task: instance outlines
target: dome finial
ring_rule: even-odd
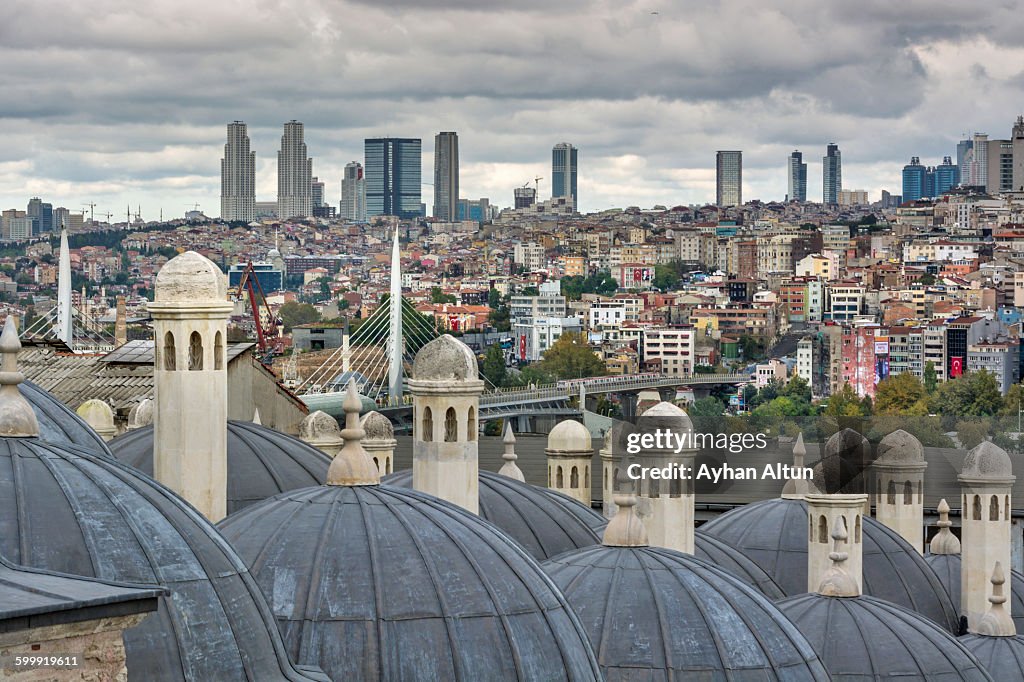
[[[633,482],[626,480],[620,473],[620,478],[615,481],[616,491],[613,499],[618,508],[616,513],[605,529],[602,542],[605,546],[620,547],[643,547],[649,545],[648,537],[645,525],[636,512],[637,498],[633,488]],[[628,460],[623,460],[622,472],[628,471]]]
[[[843,565],[849,557],[849,553],[842,551],[842,546],[848,539],[848,534],[843,516],[837,516],[831,536],[833,543],[833,550],[829,555],[832,565],[826,573],[817,592],[825,596],[836,597],[855,597],[861,593],[856,581],[847,573]]]
[[[8,313],[0,339],[0,351],[3,355],[0,377],[0,437],[34,437],[39,435],[38,421],[30,404],[21,394],[17,386],[24,381],[25,377],[18,369],[17,355],[21,347],[14,314]]]
[[[980,635],[1001,637],[1017,635],[1014,622],[1004,605],[1007,600],[1003,586],[1006,581],[1001,563],[997,561],[991,578],[992,592],[988,599],[991,605],[988,611],[980,620],[975,632]]]
[[[510,420],[506,420],[503,439],[504,451],[502,458],[505,462],[498,473],[500,474],[519,481],[525,482],[525,478],[522,472],[516,464],[517,456],[515,452],[515,446],[516,440],[512,428]]]
[[[961,552],[961,545],[960,541],[950,530],[952,523],[949,519],[950,508],[946,500],[942,499],[939,504],[937,510],[939,514],[939,520],[937,524],[939,528],[939,532],[934,536],[930,543],[929,548],[932,555],[959,555]]]
[[[349,379],[347,393],[342,405],[346,414],[345,427],[340,434],[345,444],[334,458],[328,471],[326,484],[340,486],[379,485],[379,473],[378,468],[362,446],[361,442],[366,433],[360,424],[359,413],[361,406],[354,379]]]
[[[807,480],[802,477],[802,473],[805,467],[806,446],[803,439],[802,432],[800,432],[793,447],[793,466],[794,478],[791,478],[784,486],[781,496],[785,499],[802,499],[810,490]]]

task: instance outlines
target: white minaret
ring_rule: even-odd
[[[233,308],[226,296],[226,277],[213,262],[190,250],[172,259],[157,274],[155,286],[155,301],[147,306],[154,322],[155,353],[154,358],[155,397],[154,426],[154,474],[156,479],[182,496],[215,523],[226,515],[227,453],[227,401],[226,322]]]
[[[589,430],[581,423],[570,419],[558,423],[549,434],[545,451],[547,457],[548,487],[573,498],[590,507],[591,502],[591,492],[590,473],[593,456],[592,439]]]
[[[393,426],[388,418],[376,411],[371,411],[362,417],[360,424],[366,434],[362,442],[364,449],[371,457],[376,465],[381,476],[393,473],[394,450],[397,444]]]
[[[808,592],[816,592],[828,576],[833,565],[832,544],[836,532],[848,536],[840,540],[845,544],[844,570],[857,584],[857,594],[845,594],[833,596],[856,596],[862,592],[863,554],[863,512],[867,499],[867,494],[815,494],[809,493],[804,496],[807,505],[808,519]],[[841,523],[843,531],[837,530]]]
[[[71,274],[70,254],[66,224],[61,228],[59,264],[58,269],[58,296],[56,336],[70,346],[73,340],[73,326],[71,292],[72,279]]]
[[[919,552],[923,554],[923,492],[924,472],[927,467],[923,447],[918,439],[906,431],[898,430],[884,437],[878,445],[878,457],[871,466],[875,475],[875,513],[876,519],[898,533]]]
[[[399,240],[398,230],[396,226],[393,241],[390,280],[389,311],[390,332],[389,337],[389,401],[393,404],[400,404],[402,397],[403,341],[402,299]]]
[[[416,354],[409,386],[413,399],[413,488],[445,499],[477,514],[479,509],[478,428],[479,398],[485,383],[480,379],[475,355],[464,343],[447,334],[428,343]]]
[[[967,617],[969,632],[977,632],[980,621],[989,607],[988,597],[989,579],[997,562],[1004,566],[1011,566],[1011,490],[1015,480],[1010,459],[1005,451],[989,441],[984,441],[966,455],[962,471],[958,478],[961,484],[962,498],[961,533],[961,613]]]
[[[666,480],[644,478],[640,480],[639,513],[645,524],[651,545],[663,547],[690,554],[694,554],[695,506],[693,479],[676,476]],[[643,413],[637,420],[638,433],[670,432],[682,438],[693,431],[693,424],[683,409],[669,402],[660,402]],[[636,459],[641,466],[662,469],[671,465],[678,465],[678,470],[692,469],[696,451],[687,447],[677,452],[674,445],[663,449],[654,448],[646,449]]]

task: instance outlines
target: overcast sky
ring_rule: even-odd
[[[744,150],[744,198],[781,199],[786,192],[785,157],[797,147],[808,162],[808,199],[821,198],[821,159],[828,141],[841,145],[844,188],[868,190],[873,201],[882,189],[900,192],[900,168],[915,154],[930,166],[953,154],[962,133],[978,130],[1002,139],[1024,107],[1024,14],[1016,2],[947,0],[789,0],[771,3],[735,0],[514,0],[349,0],[93,0],[2,0],[0,18],[0,207],[23,207],[32,194],[76,210],[89,200],[123,218],[126,203],[141,205],[144,218],[178,216],[194,201],[212,216],[219,213],[219,176],[226,122],[246,120],[257,157],[257,200],[276,199],[276,156],[283,121],[303,120],[315,174],[327,183],[327,200],[338,203],[343,165],[362,158],[364,137],[386,135],[424,138],[424,181],[432,180],[433,135],[455,129],[460,137],[462,195],[509,206],[513,189],[540,175],[541,196],[550,196],[551,145],[566,140],[579,147],[581,209],[714,201],[715,150]],[[430,206],[432,187],[424,186],[424,201]]]

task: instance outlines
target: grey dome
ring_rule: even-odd
[[[925,555],[924,559],[933,570],[948,593],[953,604],[958,607],[961,602],[961,556],[957,554],[946,554],[938,555],[929,553]],[[1024,634],[1024,574],[1011,569],[1010,576],[1010,612],[1018,632]]]
[[[290,665],[270,610],[259,588],[237,555],[205,518],[177,496],[142,474],[107,457],[74,446],[50,444],[35,438],[7,438],[0,441],[0,554],[14,563],[41,569],[134,584],[160,585],[170,590],[170,597],[161,597],[158,612],[125,633],[127,664],[133,679],[159,681],[299,680],[310,679]]]
[[[1012,477],[1012,463],[1007,452],[990,441],[983,441],[969,452],[964,460],[961,476],[967,478],[981,478],[1004,479]]]
[[[919,440],[911,434],[901,429],[893,432],[882,438],[878,445],[878,455],[876,462],[884,464],[919,464],[925,462],[923,446]]]
[[[18,385],[19,390],[32,407],[37,419],[41,438],[50,443],[76,445],[106,456],[112,456],[106,442],[80,417],[66,405],[27,379]]]
[[[597,680],[600,674],[584,630],[561,595],[533,559],[490,524],[459,507],[417,491],[385,485],[325,486],[284,493],[221,521],[220,529],[238,550],[265,591],[294,660],[320,665],[335,681],[362,680]]]
[[[884,600],[868,596],[850,598],[828,597],[815,593],[809,593],[778,602],[778,607],[805,635],[817,652],[835,682],[897,679],[902,682],[965,681],[987,682],[992,679],[973,655],[948,632],[930,620]]]
[[[621,680],[829,680],[826,671],[806,639],[763,594],[702,560],[669,549],[653,547],[610,547],[601,545],[561,555],[542,564],[553,580],[560,587],[589,634],[606,680],[610,682]]]
[[[742,506],[716,518],[701,527],[702,532],[720,539],[743,552],[770,575],[786,595],[793,596],[807,592],[807,509],[804,500],[788,499],[771,499]],[[870,517],[863,517],[863,588],[865,593],[910,609],[931,619],[952,633],[958,630],[957,611],[938,577],[916,550],[894,531]]]
[[[331,459],[319,450],[295,438],[252,422],[229,420],[227,426],[227,464],[228,472],[227,495],[227,513],[231,514],[283,491],[319,485],[325,481]],[[149,475],[153,476],[153,449],[154,429],[152,425],[127,432],[111,440],[109,444],[115,458]]]
[[[708,562],[725,571],[743,582],[756,588],[771,600],[776,600],[784,598],[785,594],[772,578],[763,569],[741,552],[715,537],[697,530],[694,536],[695,547],[694,556]]]
[[[543,560],[564,552],[598,544],[607,521],[601,514],[564,495],[488,471],[479,471],[479,515],[502,530],[537,560]],[[413,475],[411,470],[404,470],[384,477],[381,482],[404,488],[413,488]]]
[[[441,381],[457,380],[461,381],[478,380],[477,359],[467,345],[447,333],[424,345],[417,353],[414,359],[412,375],[412,380]]]
[[[965,646],[972,653],[995,681],[1018,681],[1024,679],[1024,637],[1019,635],[1011,637],[987,636],[969,634],[959,638],[959,642]]]

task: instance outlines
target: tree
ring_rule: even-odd
[[[997,381],[994,375],[984,370],[970,372],[943,383],[933,397],[931,403],[931,411],[946,417],[984,417],[996,415],[1003,408],[1003,398]]]
[[[481,366],[483,377],[492,385],[496,387],[501,387],[506,385],[508,380],[508,374],[503,351],[499,344],[493,344],[489,346]]]
[[[933,361],[927,361],[924,368],[923,377],[923,381],[925,389],[928,394],[932,394],[936,391],[937,385],[937,375],[934,363]]]
[[[657,264],[655,267],[655,275],[652,284],[655,288],[664,291],[670,290],[676,286],[680,279],[675,269],[669,264]]]
[[[924,416],[928,414],[927,395],[924,384],[909,372],[903,372],[897,375],[890,376],[880,381],[876,388],[874,410],[876,414],[883,415]]]
[[[435,304],[454,304],[457,300],[454,295],[444,293],[440,287],[433,287],[431,290],[431,302]]]
[[[806,380],[799,375],[793,375],[779,393],[780,396],[789,398],[798,403],[803,403],[809,406],[811,402],[812,396],[811,388]]]
[[[488,305],[492,310],[497,310],[502,304],[502,297],[499,291],[493,287],[488,290]]]
[[[686,411],[691,418],[712,417],[721,417],[725,411],[725,407],[722,402],[715,398],[711,397],[706,397],[697,400],[688,407]]]
[[[289,332],[296,326],[320,321],[321,315],[313,305],[306,303],[288,302],[279,307],[278,314],[283,323],[285,332]]]
[[[756,360],[763,357],[764,349],[764,340],[750,335],[743,335],[738,340],[738,344],[740,352],[743,358],[748,361]]]
[[[843,387],[837,392],[831,395],[828,400],[828,403],[824,411],[824,415],[835,418],[846,417],[859,417],[868,416],[864,411],[865,405],[862,400],[848,382],[844,383]]]
[[[582,334],[567,332],[562,334],[554,344],[545,352],[542,360],[539,364],[539,369],[559,379],[577,378],[603,375],[607,373],[605,362],[594,353],[586,343],[585,338]]]

